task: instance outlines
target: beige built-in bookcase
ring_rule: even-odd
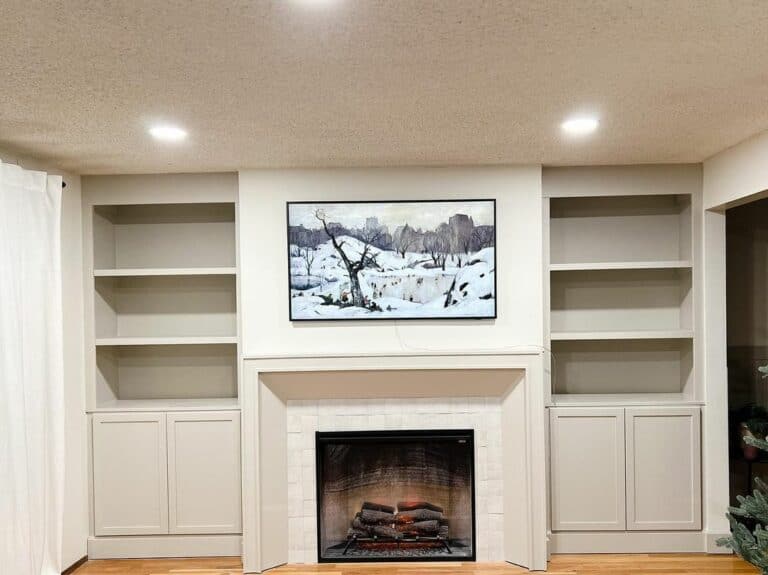
[[[616,167],[550,168],[543,170],[545,261],[547,268],[545,322],[551,355],[548,396],[551,531],[550,548],[553,553],[705,551],[701,495],[701,387],[697,379],[697,264],[698,206],[701,190],[701,172],[698,166],[622,166]]]
[[[544,171],[545,210],[547,214],[549,291],[548,326],[552,357],[552,403],[619,402],[691,401],[698,398],[694,377],[695,290],[693,201],[697,201],[694,185],[668,167],[613,168],[599,168],[551,168]]]
[[[91,411],[120,409],[169,408],[236,408],[238,395],[237,362],[238,351],[236,239],[235,201],[211,201],[232,195],[213,189],[198,192],[206,201],[184,203],[173,201],[181,190],[172,187],[155,194],[147,193],[155,201],[131,203],[131,194],[104,189],[103,200],[95,194],[90,194],[91,210],[84,216],[91,219],[86,228],[92,262],[92,274],[86,279],[90,288],[94,374],[89,402]],[[139,180],[132,196],[141,192]]]
[[[224,555],[239,554],[241,543],[239,365],[236,174],[150,175],[83,177],[83,213],[86,305],[87,409],[89,413],[91,525],[87,554],[94,558]]]

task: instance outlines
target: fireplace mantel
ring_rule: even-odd
[[[245,573],[257,573],[288,562],[286,402],[298,399],[383,399],[494,396],[501,398],[503,420],[501,428],[504,504],[504,560],[536,570],[546,570],[546,484],[544,402],[544,361],[540,348],[521,348],[512,353],[458,352],[425,352],[367,355],[245,357],[241,396],[243,442],[243,559]]]

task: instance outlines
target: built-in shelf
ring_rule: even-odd
[[[669,393],[679,395],[676,401],[681,398],[692,378],[693,370],[692,339],[648,339],[636,338],[616,340],[564,340],[552,342],[552,367],[553,393],[565,395],[617,396],[627,400],[639,393],[644,397],[654,396],[670,399]]]
[[[681,393],[618,393],[614,394],[553,394],[549,406],[570,406],[593,407],[613,406],[617,405],[628,406],[686,405],[700,405],[704,402],[690,399]]]
[[[211,267],[207,268],[133,268],[111,269],[94,269],[94,277],[140,277],[163,276],[206,276],[211,275],[215,276],[220,275],[225,276],[236,275],[236,267]]]
[[[626,339],[664,337],[688,337],[693,324],[692,274],[690,269],[640,269],[577,270],[562,271],[550,276],[550,328],[553,333],[553,339]]]
[[[693,330],[652,330],[647,331],[617,331],[551,332],[551,341],[596,341],[619,340],[655,340],[678,339],[692,339],[694,334]]]
[[[232,275],[157,275],[151,276],[95,277],[95,334],[97,339],[132,338],[188,338],[233,337],[237,332],[236,305],[236,278]]]
[[[95,403],[97,407],[126,400],[162,400],[166,402],[183,400],[208,401],[212,398],[235,401],[237,397],[237,348],[233,338],[143,338],[121,338],[119,342],[108,341],[96,348],[96,373],[98,389]],[[131,404],[115,403],[124,406]]]
[[[591,262],[550,264],[549,268],[551,272],[572,271],[588,271],[611,270],[678,269],[688,269],[692,268],[692,262],[689,260],[665,260],[663,261],[633,261],[611,262]]]
[[[232,267],[236,265],[235,244],[235,209],[233,203],[191,203],[187,204],[143,204],[95,206],[93,210],[93,264],[95,269],[133,269],[204,268]]]
[[[110,198],[111,203],[86,206],[86,216],[91,224],[90,249],[93,275],[89,288],[94,385],[88,403],[89,412],[116,411],[230,410],[238,408],[238,352],[236,234],[236,209],[230,192],[221,194],[227,201],[217,201],[218,193],[201,190],[200,195],[211,201],[179,204],[177,192],[160,189],[153,197],[158,203],[129,204],[133,192],[140,194],[146,181],[135,178],[135,189],[128,185],[130,178],[118,182],[122,193],[106,189],[102,195]],[[187,179],[168,176],[168,190],[192,185]]]
[[[184,337],[123,337],[97,338],[95,343],[97,347],[113,346],[165,346],[188,345],[204,345],[237,344],[237,337],[233,336],[222,336],[218,337],[202,336],[186,336]]]
[[[202,398],[198,399],[148,399],[126,400],[106,400],[101,402],[95,407],[87,412],[149,412],[156,411],[160,412],[175,411],[203,411],[236,410],[240,408],[238,398]]]
[[[550,264],[555,265],[590,265],[595,262],[612,263],[626,266],[628,262],[637,262],[642,265],[648,262],[664,262],[687,261],[692,258],[691,196],[675,195],[615,196],[554,198],[550,200]]]

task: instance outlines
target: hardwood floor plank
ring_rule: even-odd
[[[736,575],[759,573],[754,567],[734,556],[697,554],[635,554],[631,555],[555,555],[549,564],[548,575]],[[503,563],[447,563],[408,563],[287,565],[270,570],[269,574],[282,575],[516,575],[529,572],[522,568]],[[149,560],[106,560],[90,561],[77,569],[72,575],[242,575],[242,567],[239,557],[225,558],[171,559]]]

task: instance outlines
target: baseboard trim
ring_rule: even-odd
[[[729,532],[727,533],[706,533],[706,550],[708,554],[733,554],[732,550],[728,548],[719,546],[717,544],[718,539],[731,536]]]
[[[68,567],[63,571],[62,571],[61,575],[70,575],[77,569],[81,566],[88,561],[88,555],[86,555],[81,558]]]
[[[628,553],[671,553],[702,552],[707,551],[706,535],[702,532],[558,532],[551,535],[551,554]]]
[[[242,556],[242,535],[190,535],[188,536],[129,536],[107,537],[92,537],[88,539],[88,558],[93,559],[132,559],[155,558],[231,556]]]

